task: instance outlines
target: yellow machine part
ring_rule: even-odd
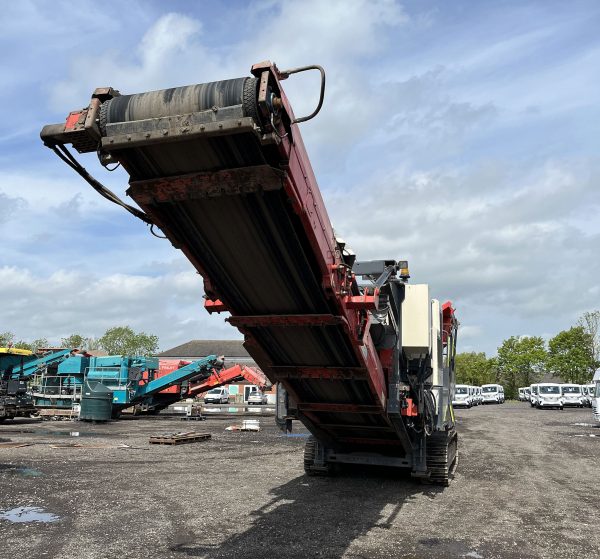
[[[33,355],[33,352],[29,350],[16,348],[4,348],[0,347],[0,354],[6,354],[19,355],[28,356]]]

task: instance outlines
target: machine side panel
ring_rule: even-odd
[[[425,358],[430,353],[430,340],[431,308],[429,294],[429,286],[425,284],[407,284],[405,287],[405,297],[402,303],[402,343],[404,351],[409,359],[414,359]]]

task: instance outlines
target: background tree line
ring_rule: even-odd
[[[560,332],[547,342],[539,336],[513,336],[503,341],[497,351],[497,357],[487,358],[485,353],[459,353],[456,358],[456,383],[478,385],[492,383],[503,384],[507,398],[516,398],[519,388],[539,381],[546,373],[550,373],[565,382],[584,384],[591,380],[595,371],[600,365],[600,310],[584,313],[575,326]]]
[[[100,338],[87,337],[77,333],[61,339],[59,343],[51,344],[47,338],[41,338],[30,341],[16,340],[13,332],[0,332],[0,347],[12,347],[30,350],[34,352],[41,348],[55,347],[74,348],[91,351],[96,350],[102,350],[111,355],[152,355],[157,353],[159,345],[159,337],[143,332],[136,332],[128,326],[117,326],[108,329]]]

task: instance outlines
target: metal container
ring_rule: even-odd
[[[81,400],[80,420],[89,421],[111,421],[112,412],[113,392],[99,382],[86,380],[84,384]]]

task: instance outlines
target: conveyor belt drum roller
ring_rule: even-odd
[[[235,106],[241,106],[243,116],[251,117],[260,125],[257,101],[259,79],[247,77],[179,87],[136,94],[117,96],[103,103],[100,109],[100,130],[103,136],[110,135],[110,129],[106,127],[111,124],[184,115]]]

